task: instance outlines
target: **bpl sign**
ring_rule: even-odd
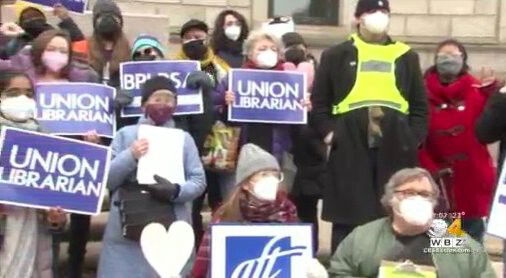
[[[254,225],[218,224],[211,227],[211,277],[216,278],[220,277],[233,278],[262,278],[266,277],[289,278],[299,278],[306,277],[306,269],[307,261],[313,257],[312,226],[307,224],[276,224]]]
[[[38,4],[45,6],[52,7],[56,4],[61,4],[67,8],[70,11],[78,13],[84,13],[86,6],[87,0],[24,0],[24,2],[28,2]]]
[[[129,62],[121,63],[120,67],[121,85],[121,89],[130,92],[134,98],[133,103],[122,110],[121,117],[135,117],[142,116],[143,112],[141,108],[142,88],[146,81],[156,76],[163,76],[173,81],[177,91],[177,106],[175,115],[203,114],[203,100],[201,90],[187,87],[187,79],[191,73],[200,70],[200,64],[196,61],[143,61],[141,62]]]

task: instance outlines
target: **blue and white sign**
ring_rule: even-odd
[[[78,13],[84,13],[86,6],[87,0],[23,0],[23,1],[37,4],[45,6],[52,7],[56,4],[61,4],[67,8],[70,11]]]
[[[99,136],[113,138],[116,130],[116,125],[114,105],[115,88],[99,84],[87,83],[67,83],[39,83],[36,87],[37,110],[36,119],[41,123],[43,130],[56,135],[83,135],[92,130],[96,130]]]
[[[211,226],[211,278],[262,278],[266,277],[289,278],[306,278],[307,262],[313,257],[312,226],[308,224],[298,224],[290,225],[277,224],[255,225],[239,225],[217,224]]]
[[[60,207],[66,211],[81,214],[94,215],[100,212],[106,186],[111,156],[110,149],[106,147],[81,141],[12,128],[3,127],[0,136],[0,203],[27,207],[42,208]]]
[[[504,221],[506,214],[506,163],[503,163],[501,174],[497,185],[494,200],[492,204],[491,211],[488,221],[487,232],[492,235],[506,239],[506,221]]]
[[[240,122],[263,123],[288,124],[307,124],[307,111],[303,104],[306,92],[306,79],[304,73],[267,70],[257,70],[235,69],[229,73],[229,90],[235,94],[235,100],[232,106],[230,104],[228,113],[230,121]]]
[[[198,89],[193,89],[187,88],[186,83],[188,77],[192,72],[200,70],[200,63],[196,61],[145,61],[141,62],[125,62],[120,65],[121,88],[132,93],[134,100],[132,104],[124,108],[122,112],[122,117],[135,117],[142,116],[141,101],[142,95],[141,90],[144,83],[153,77],[158,76],[164,76],[170,79],[174,82],[177,89],[177,108],[175,114],[176,115],[202,114],[204,109],[203,104],[202,92]]]

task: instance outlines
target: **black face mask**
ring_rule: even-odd
[[[30,20],[28,21],[22,22],[20,27],[28,34],[34,39],[38,37],[42,32],[52,29],[52,27],[48,24],[47,23],[45,19],[41,18],[37,18],[37,19]]]
[[[305,61],[307,56],[305,51],[299,48],[291,48],[285,52],[285,57],[286,61],[294,63],[296,65],[298,65],[300,63]]]
[[[95,26],[95,30],[103,39],[110,40],[114,40],[119,34],[121,30],[121,26],[117,23],[113,15],[105,15],[99,19],[99,21],[96,27]]]
[[[204,44],[204,40],[194,40],[183,44],[183,51],[190,59],[195,60],[202,60],[207,52],[207,46],[208,45]]]

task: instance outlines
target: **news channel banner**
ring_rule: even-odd
[[[480,252],[486,252],[484,248],[471,248],[466,242],[471,239],[470,236],[465,233],[462,228],[462,218],[465,214],[465,212],[452,212],[450,213],[435,213],[433,222],[427,234],[430,236],[430,247],[423,250],[424,253],[444,253],[448,254],[455,253],[461,253],[468,254]]]

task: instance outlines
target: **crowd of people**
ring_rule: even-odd
[[[38,5],[18,4],[17,22],[3,22],[1,26],[0,65],[0,125],[44,133],[34,116],[36,85],[42,82],[84,82],[105,84],[116,88],[117,133],[113,139],[101,138],[94,130],[71,138],[111,147],[112,155],[107,185],[110,206],[97,273],[98,277],[158,277],[144,257],[139,242],[139,229],[124,226],[123,220],[129,213],[129,203],[147,192],[153,197],[137,214],[152,218],[154,209],[168,213],[155,216],[164,221],[183,220],[193,225],[196,242],[195,255],[189,261],[181,277],[210,277],[210,234],[203,223],[202,212],[207,203],[211,211],[213,223],[312,223],[314,228],[315,252],[318,248],[318,201],[322,200],[322,219],[332,223],[331,260],[328,270],[317,264],[308,269],[308,277],[377,277],[383,261],[410,262],[435,267],[438,277],[495,277],[488,255],[483,250],[483,241],[497,181],[497,170],[486,144],[506,140],[506,93],[503,80],[486,68],[478,79],[472,75],[465,46],[454,38],[443,41],[435,48],[433,65],[423,73],[417,52],[407,44],[394,40],[388,35],[390,4],[388,0],[359,0],[356,8],[354,31],[346,41],[326,49],[318,60],[311,53],[309,44],[296,32],[273,33],[262,29],[252,30],[243,15],[233,10],[224,10],[218,16],[212,29],[202,20],[190,19],[180,28],[181,49],[170,59],[163,42],[148,34],[140,34],[132,44],[127,38],[122,12],[113,0],[98,0],[93,9],[93,33],[84,35],[62,4],[55,5],[54,13],[61,21],[58,26],[51,26]],[[66,213],[59,208],[46,210],[0,205],[0,277],[59,277],[59,243],[64,232],[68,232],[69,256],[65,277],[82,277],[83,263],[90,234],[90,216]],[[234,103],[236,96],[229,86],[229,71],[234,68],[302,72],[308,81],[307,92],[301,102],[308,112],[308,124],[300,125],[232,122],[228,120],[228,107]],[[142,118],[121,118],[121,109],[133,102],[132,92],[120,88],[120,65],[127,61],[191,60],[200,63],[200,70],[190,73],[186,86],[203,91],[203,114],[175,116],[178,91],[173,81],[161,76],[151,78],[142,85]],[[149,151],[149,143],[138,136],[140,125],[176,128],[184,140],[183,148],[185,184],[178,184],[155,175],[156,185],[141,185],[136,178],[138,160]],[[429,245],[429,232],[437,212],[454,212],[460,214],[467,248],[477,251],[470,253],[440,254],[423,252]],[[223,171],[209,168],[202,162],[208,137],[217,123],[241,129],[235,170]],[[284,171],[288,156],[298,169],[291,185],[285,186]]]

